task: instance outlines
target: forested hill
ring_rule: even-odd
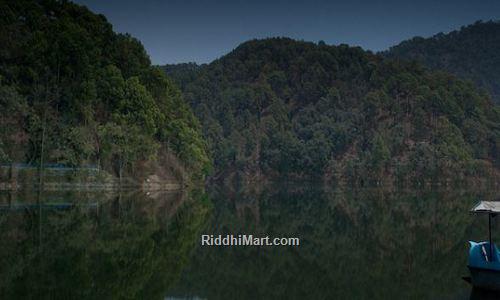
[[[495,102],[500,105],[500,22],[481,22],[479,21],[474,24],[464,27],[459,30],[450,32],[449,34],[440,33],[430,38],[417,37],[403,42],[398,45],[391,48],[383,54],[388,57],[415,60],[420,61],[432,69],[437,69],[446,70],[462,78],[473,80],[479,86],[490,92]]]
[[[34,1],[22,0],[18,1],[0,0],[0,91],[0,163],[23,162],[37,165],[41,162],[64,164],[68,166],[97,165],[117,175],[127,172],[132,174],[156,157],[160,163],[176,164],[177,171],[184,173],[200,174],[209,162],[199,123],[182,97],[180,92],[162,70],[151,66],[150,59],[139,41],[127,34],[115,34],[104,16],[95,14],[84,7],[65,1],[46,0]]]
[[[343,181],[379,180],[383,178],[409,182],[454,179],[469,177],[487,177],[497,172],[500,165],[500,111],[491,101],[488,95],[481,93],[470,83],[441,72],[429,72],[418,63],[392,61],[362,50],[345,46],[329,46],[322,42],[317,44],[284,38],[247,41],[227,55],[198,69],[188,65],[167,69],[182,84],[185,97],[190,103],[201,122],[218,174],[236,173],[250,175],[313,177],[332,178]],[[186,75],[190,69],[194,71],[191,77]]]

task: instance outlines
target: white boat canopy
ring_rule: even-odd
[[[500,213],[500,201],[481,201],[473,207],[471,211],[471,212],[476,213],[491,213],[489,214],[496,213]]]

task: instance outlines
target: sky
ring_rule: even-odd
[[[123,0],[76,0],[77,3],[85,5],[95,12],[105,15],[116,32],[129,33],[141,41],[149,54],[153,64],[166,64],[188,62],[207,63],[229,52],[243,42],[251,39],[281,36],[290,37],[295,39],[315,42],[322,40],[329,44],[337,45],[343,43],[374,51],[384,50],[406,39],[416,36],[428,37],[440,32],[448,32],[479,20],[500,20],[500,0],[430,0],[368,1],[352,0],[348,1],[326,0],[247,0],[143,0],[139,1]]]

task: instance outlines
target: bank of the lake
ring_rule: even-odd
[[[104,191],[109,190],[132,189],[155,190],[180,190],[199,183],[190,182],[187,178],[177,178],[174,176],[165,176],[166,173],[160,174],[152,174],[132,177],[132,174],[121,178],[114,176],[105,170],[100,169],[95,166],[79,167],[69,167],[62,165],[44,165],[42,170],[36,166],[24,164],[0,165],[0,190],[31,190],[35,189],[52,190],[100,190]]]

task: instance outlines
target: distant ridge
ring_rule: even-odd
[[[462,78],[474,81],[478,86],[483,88],[490,93],[497,104],[500,104],[500,21],[490,21],[486,22],[478,21],[471,25],[462,27],[461,29],[446,34],[442,33],[437,34],[430,38],[417,37],[402,42],[398,45],[383,53],[385,57],[416,60],[435,70],[446,70]]]
[[[388,59],[357,47],[326,45],[322,43],[303,42],[287,38],[272,38],[245,42],[228,54],[206,65],[194,68],[184,65],[169,73],[182,87],[183,92],[201,123],[217,172],[224,175],[259,176],[271,177],[284,175],[288,177],[333,179],[339,182],[374,183],[381,181],[418,183],[490,177],[498,173],[500,141],[500,112],[487,95],[478,91],[474,85],[442,72],[432,72],[415,63]]]

